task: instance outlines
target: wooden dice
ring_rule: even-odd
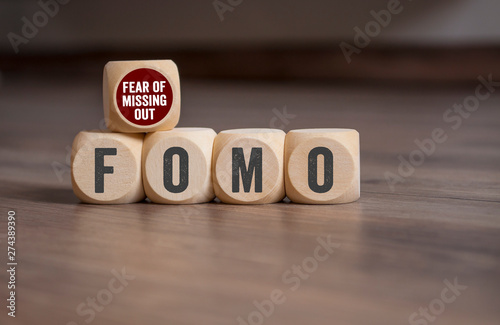
[[[106,64],[103,75],[103,99],[104,115],[108,129],[118,132],[131,133],[148,132],[173,129],[177,125],[180,115],[180,83],[178,69],[174,62],[170,60],[152,60],[150,61],[113,61]]]
[[[116,61],[105,64],[103,80],[103,102],[105,118],[108,128],[115,132],[85,131],[79,133],[73,142],[72,163],[72,184],[76,196],[86,203],[107,204],[131,203],[143,200],[147,196],[153,202],[163,204],[186,204],[210,202],[217,196],[222,203],[239,204],[262,204],[280,202],[286,195],[293,203],[318,204],[336,204],[356,201],[360,195],[359,133],[354,129],[312,129],[294,130],[286,134],[280,129],[238,129],[221,131],[217,136],[214,130],[207,128],[176,128],[180,114],[180,87],[179,74],[175,63],[169,60],[148,61]]]
[[[360,197],[360,167],[359,144],[359,134],[356,130],[348,129],[304,129],[291,131],[286,135],[285,150],[285,174],[286,194],[291,201],[296,203],[319,204],[326,204],[345,203],[355,201]]]
[[[147,134],[129,134],[94,131],[78,133],[73,143],[72,166],[72,180],[74,192],[83,202],[103,204],[131,203],[143,200],[146,195],[152,202],[166,204],[185,204],[209,202],[216,196],[224,203],[239,204],[261,204],[279,202],[286,196],[294,203],[317,204],[336,204],[356,201],[360,195],[359,135],[357,131],[349,129],[316,129],[292,130],[286,136],[282,130],[268,129],[240,129],[223,131],[217,135],[211,128],[176,128],[169,131],[160,131]]]
[[[82,131],[74,138],[71,163],[73,191],[80,200],[87,203],[102,204],[117,204],[138,202],[145,198],[142,182],[141,163],[142,147],[144,134],[127,134],[96,131]]]
[[[237,204],[253,204],[274,203],[282,200],[285,195],[283,162],[285,133],[281,130],[271,129],[237,129],[222,131],[215,137],[213,152],[213,185],[216,196],[223,202]]]
[[[215,131],[209,128],[176,128],[170,131],[161,131],[147,134],[144,141],[142,164],[143,180],[146,195],[153,202],[167,204],[177,204],[200,203],[212,201],[215,197],[212,184],[212,146],[216,135]]]

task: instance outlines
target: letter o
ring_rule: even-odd
[[[186,190],[189,184],[189,156],[187,152],[184,148],[180,147],[171,147],[165,151],[163,159],[164,161],[163,165],[164,175],[163,179],[164,186],[167,191],[174,193],[180,193]],[[179,160],[179,184],[175,185],[173,183],[173,156],[178,154]]]
[[[110,304],[113,299],[113,295],[109,290],[105,289],[102,290],[97,293],[97,300],[98,300],[100,304],[105,306],[109,304]],[[106,300],[104,296],[108,297],[107,298]]]
[[[375,21],[371,21],[366,24],[365,29],[366,34],[371,37],[375,37],[379,35],[381,31],[381,28],[379,24]],[[375,29],[372,34],[371,26],[373,26]]]
[[[409,160],[413,166],[419,166],[423,164],[425,160],[425,156],[423,152],[419,150],[416,149],[411,152],[409,156]]]
[[[332,188],[333,184],[333,166],[334,160],[332,152],[328,148],[324,147],[315,147],[309,152],[308,159],[308,182],[309,188],[313,191],[317,193],[326,193]],[[317,181],[317,160],[319,155],[322,155],[324,158],[324,183],[320,186]]]
[[[306,272],[311,273],[315,272],[318,266],[318,262],[312,257],[308,257],[304,259],[302,265],[303,268]]]
[[[45,26],[48,22],[49,19],[46,13],[42,11],[37,11],[33,16],[33,22],[37,27],[41,27]],[[42,19],[40,22],[40,18]]]
[[[435,315],[439,315],[443,313],[445,309],[445,307],[444,302],[439,299],[433,299],[429,305],[429,307],[430,311]],[[435,307],[437,304],[437,308]]]
[[[251,325],[259,325],[263,323],[264,319],[263,320],[263,316],[260,312],[256,311],[254,311],[250,313],[248,317],[248,323]],[[255,319],[256,318],[258,319]]]
[[[463,103],[465,108],[470,112],[472,112],[476,111],[479,107],[479,101],[477,97],[473,96],[469,96],[465,98]]]
[[[140,120],[141,118],[141,109],[137,108],[138,109],[135,109],[134,113],[134,117],[136,120]]]
[[[154,81],[153,84],[153,91],[155,92],[159,92],[160,90],[160,85],[158,81]]]

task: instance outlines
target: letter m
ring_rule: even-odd
[[[243,184],[243,188],[246,193],[250,192],[252,181],[255,173],[255,193],[262,193],[262,148],[252,148],[249,162],[247,170],[243,150],[244,148],[239,147],[235,148],[232,148],[232,192],[235,193],[239,192],[240,186],[240,170],[241,172],[241,177]]]
[[[132,99],[131,95],[125,96],[127,95],[123,95],[123,106],[128,107],[132,106]]]

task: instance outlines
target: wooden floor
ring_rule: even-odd
[[[500,89],[484,102],[455,130],[443,118],[444,112],[474,93],[475,85],[455,87],[387,84],[383,85],[272,83],[261,82],[183,81],[181,126],[207,126],[219,130],[243,127],[269,127],[271,121],[287,130],[310,127],[347,127],[359,130],[361,137],[362,198],[356,203],[334,206],[295,205],[288,202],[262,206],[235,206],[216,203],[188,206],[156,205],[148,202],[119,206],[81,205],[71,191],[68,158],[73,137],[81,130],[99,128],[102,119],[100,77],[80,80],[76,75],[64,80],[26,76],[13,78],[6,76],[0,89],[0,266],[6,268],[6,220],[9,209],[17,212],[17,318],[7,317],[5,306],[1,309],[0,324],[103,324],[107,325],[170,324],[312,324],[499,324],[500,316]],[[413,141],[430,137],[434,128],[442,128],[449,138],[410,175],[392,189],[386,182],[386,172],[398,175],[399,155],[406,157],[417,148]],[[280,289],[285,303],[267,307],[264,317],[255,304],[268,299]],[[122,283],[111,279],[124,269],[131,278],[121,290],[109,296],[109,283],[118,288]],[[321,262],[314,256],[320,241],[333,243],[331,251],[320,250],[329,258]],[[0,296],[4,305],[7,298],[6,271],[0,269]],[[446,281],[459,283],[458,297],[449,289],[441,297]],[[286,107],[286,113],[296,115],[283,123],[273,118]],[[417,313],[430,305],[428,320]],[[94,299],[99,312],[86,305]]]

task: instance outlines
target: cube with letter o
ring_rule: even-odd
[[[346,203],[356,201],[360,196],[360,166],[359,143],[359,133],[352,129],[302,129],[291,131],[287,134],[285,144],[285,181],[287,197],[293,202],[311,204],[327,204]]]

